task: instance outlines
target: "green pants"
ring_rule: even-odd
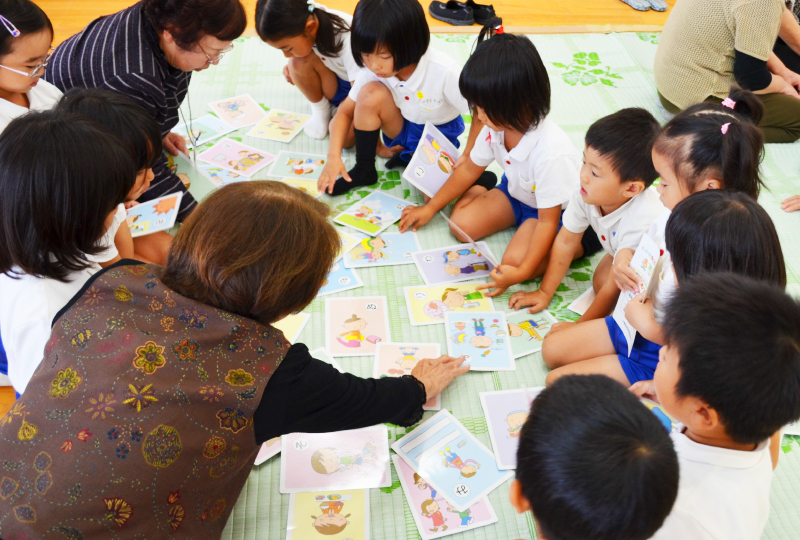
[[[764,114],[760,124],[766,143],[790,143],[800,139],[800,99],[783,94],[756,95],[764,106]],[[666,110],[674,115],[680,112],[679,108],[664,97],[659,93],[659,99]],[[722,99],[711,96],[704,101],[708,102],[721,103]]]

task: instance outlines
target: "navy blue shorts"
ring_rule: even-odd
[[[422,135],[424,128],[424,124],[416,124],[404,118],[404,125],[399,135],[393,139],[384,134],[383,136],[384,144],[389,148],[399,145],[404,148],[400,155],[404,162],[408,163],[416,150]],[[459,116],[449,122],[436,126],[439,131],[457,148],[461,147],[458,138],[465,130],[465,124],[462,117]]]
[[[351,83],[348,81],[342,79],[337,76],[338,81],[338,85],[337,90],[333,98],[329,102],[334,106],[338,107],[348,96],[351,89]]]
[[[622,368],[631,384],[645,380],[652,380],[659,360],[659,352],[662,346],[645,339],[637,332],[630,357],[628,353],[628,343],[623,333],[612,316],[607,316],[605,320],[613,346],[620,362]]]
[[[507,177],[504,173],[501,180],[494,188],[499,190],[505,195],[512,207],[515,219],[515,225],[518,227],[528,219],[538,219],[538,208],[531,207],[521,202],[510,195],[508,188],[508,181]],[[559,219],[559,231],[562,225],[562,221]],[[563,216],[563,209],[561,213]]]

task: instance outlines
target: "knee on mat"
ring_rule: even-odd
[[[559,375],[558,370],[551,370],[547,375],[545,381],[545,386],[549,387],[552,386],[557,379],[560,378],[560,373]]]
[[[542,357],[545,364],[548,368],[553,369],[561,367],[563,358],[561,352],[554,340],[552,340],[549,335],[544,338],[542,349]]]

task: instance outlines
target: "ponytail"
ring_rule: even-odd
[[[490,38],[495,35],[499,35],[505,33],[502,24],[502,18],[498,17],[493,17],[488,21],[487,21],[480,31],[476,42],[476,46],[483,41]]]
[[[318,51],[324,55],[334,57],[339,56],[342,51],[342,43],[337,41],[337,36],[341,33],[350,31],[349,25],[340,17],[327,11],[324,7],[314,2],[310,3],[305,0],[258,0],[256,7],[256,30],[260,38],[264,41],[273,41],[303,35],[309,16],[317,17],[318,27],[315,43]]]
[[[319,24],[316,39],[316,46],[320,53],[327,56],[339,56],[342,51],[343,46],[341,41],[337,41],[337,36],[341,33],[350,31],[349,25],[340,17],[336,15],[319,8],[315,7],[313,13],[317,18]]]

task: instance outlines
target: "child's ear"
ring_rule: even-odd
[[[719,416],[716,410],[699,398],[686,398],[689,399],[693,399],[694,401],[692,405],[691,420],[694,428],[697,429],[708,432],[716,429],[720,427]]]
[[[521,514],[532,509],[529,502],[523,495],[520,480],[514,480],[511,485],[509,493],[509,499],[516,512]]]
[[[711,189],[722,189],[722,183],[720,180],[713,178],[708,178],[701,181],[696,187],[695,192],[703,191]]]
[[[305,34],[308,36],[315,36],[317,32],[319,25],[318,21],[316,17],[309,17],[306,23],[305,28]]]
[[[632,198],[644,191],[645,187],[644,181],[638,180],[626,182],[625,189],[623,193],[626,198]]]

